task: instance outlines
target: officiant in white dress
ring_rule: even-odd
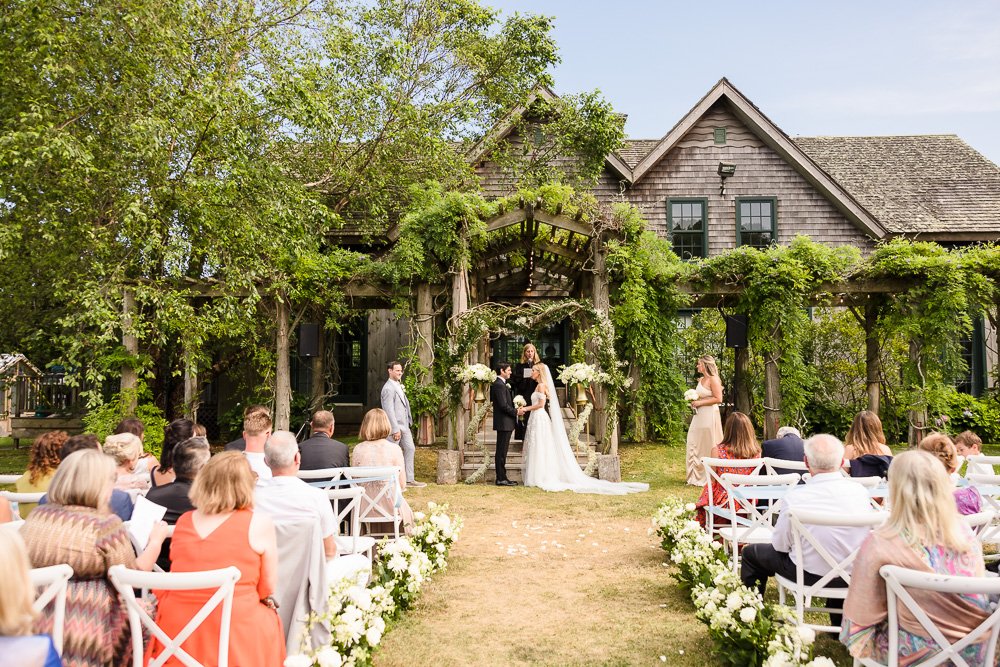
[[[644,483],[617,483],[592,478],[582,471],[571,448],[559,405],[556,398],[551,374],[546,364],[538,363],[533,368],[533,379],[539,384],[531,396],[530,405],[517,409],[520,414],[530,414],[524,438],[524,485],[541,488],[546,491],[573,491],[579,493],[618,495],[648,491],[649,485]]]

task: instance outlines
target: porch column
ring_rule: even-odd
[[[134,364],[139,352],[138,341],[133,329],[133,318],[136,307],[134,290],[126,287],[123,293],[122,318],[122,344],[130,358],[122,365],[120,390],[123,395],[127,394],[126,413],[133,416],[137,405],[136,390],[138,386],[138,376]]]
[[[781,405],[780,372],[779,364],[781,353],[781,344],[782,334],[780,326],[776,325],[772,332],[773,348],[765,355],[764,402],[764,439],[772,439],[776,437],[777,430],[781,425]]]

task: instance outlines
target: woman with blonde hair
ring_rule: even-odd
[[[538,383],[533,376],[533,365],[542,362],[534,344],[528,341],[523,346],[520,361],[513,367],[510,382],[513,388],[513,395],[522,397],[526,404],[530,404],[530,398]],[[523,441],[527,421],[518,418],[515,422],[514,439]]]
[[[844,622],[840,638],[855,658],[870,658],[884,663],[888,656],[888,613],[885,582],[879,574],[880,567],[889,564],[933,574],[982,577],[985,571],[980,545],[971,530],[960,520],[952,495],[952,485],[939,460],[925,451],[911,450],[896,456],[891,464],[889,478],[889,497],[892,510],[885,524],[865,540],[853,565],[850,585],[844,608]],[[989,601],[985,595],[956,594],[910,589],[910,594],[950,642],[954,642],[966,636],[988,616]],[[938,651],[937,644],[909,611],[900,604],[897,611],[899,618],[899,665],[907,665],[920,661]],[[987,644],[977,642],[960,653],[969,665],[984,665]]]
[[[32,444],[29,461],[26,472],[15,481],[15,491],[19,493],[42,493],[47,491],[61,460],[60,453],[63,445],[69,437],[65,431],[49,431],[37,437]],[[36,503],[21,503],[18,508],[22,518],[26,518],[37,505]]]
[[[753,425],[748,416],[735,410],[727,419],[721,442],[710,450],[709,457],[724,459],[752,459],[761,457],[761,447],[756,437]],[[709,485],[706,483],[696,505],[697,517],[702,526],[706,526],[706,514],[705,509],[709,504]],[[728,493],[718,484],[711,484],[712,502],[715,506],[722,506],[728,503]],[[718,475],[729,473],[742,474],[746,472],[746,468],[730,468],[721,466],[716,469]]]
[[[190,492],[191,501],[197,509],[183,514],[176,523],[171,545],[171,572],[192,572],[236,566],[242,572],[234,592],[229,643],[229,661],[234,665],[281,666],[285,657],[285,643],[281,624],[272,595],[277,584],[277,550],[274,524],[266,515],[253,512],[255,478],[248,462],[240,452],[225,452],[210,459],[195,477]],[[172,591],[156,591],[159,602],[157,623],[171,638],[183,629],[214,592],[210,590]],[[201,664],[210,664],[218,655],[221,614],[213,612],[184,643],[184,649]],[[153,639],[147,649],[147,660],[160,653],[163,647]],[[172,657],[165,664],[178,665],[179,661]]]
[[[4,572],[4,585],[0,587],[0,652],[6,664],[22,667],[57,667],[63,664],[49,635],[33,635],[32,626],[36,614],[33,610],[34,591],[29,579],[30,565],[24,544],[17,532],[0,530],[0,571]]]
[[[126,491],[131,489],[146,490],[150,485],[149,475],[136,473],[137,464],[143,452],[142,440],[137,436],[131,433],[112,434],[106,438],[102,448],[103,452],[114,459],[116,464],[116,479],[115,488]]]
[[[723,394],[722,384],[714,357],[707,355],[699,358],[697,364],[697,371],[700,376],[695,391],[698,397],[690,402],[690,406],[696,411],[691,421],[687,435],[686,461],[687,483],[696,486],[704,486],[707,481],[707,475],[701,462],[702,458],[708,456],[713,448],[721,442],[723,438],[720,410]]]
[[[957,473],[960,459],[955,445],[949,436],[942,433],[931,433],[922,439],[918,444],[917,448],[934,456],[942,463],[952,483],[956,506],[960,514],[965,515],[976,514],[982,510],[982,498],[975,486],[968,486],[955,489],[955,484],[959,479]]]
[[[31,563],[36,567],[68,563],[75,572],[68,584],[63,651],[63,658],[67,664],[100,667],[129,661],[130,647],[126,609],[106,575],[110,566],[121,564],[133,569],[151,571],[167,533],[167,526],[162,521],[155,525],[145,550],[137,558],[122,520],[110,511],[109,504],[115,479],[115,464],[111,458],[92,448],[70,453],[59,466],[47,493],[47,503],[31,512],[20,531],[26,545]],[[53,620],[51,611],[46,609],[35,628],[44,633],[50,632]]]
[[[400,447],[386,439],[392,430],[387,413],[379,407],[365,413],[359,432],[360,441],[354,448],[351,454],[351,465],[359,467],[394,467],[398,469],[397,482],[399,495],[406,486],[403,455]],[[362,482],[366,494],[370,499],[380,498],[378,505],[382,513],[392,516],[397,494],[382,492],[390,482],[386,481]],[[413,512],[403,496],[398,495],[399,509],[405,531],[408,535],[412,531],[414,520]]]

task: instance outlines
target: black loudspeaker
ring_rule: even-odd
[[[298,353],[300,357],[305,357],[309,358],[319,356],[319,347],[320,325],[315,323],[300,323],[298,342]]]
[[[725,315],[726,331],[726,346],[733,348],[744,348],[748,347],[747,329],[748,329],[748,315]]]

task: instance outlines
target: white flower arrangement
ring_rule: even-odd
[[[584,363],[576,363],[569,366],[561,367],[558,379],[568,386],[580,384],[587,386],[588,385],[608,382],[611,378],[609,374],[603,371],[599,371],[595,366]]]
[[[684,392],[684,400],[689,402],[698,399],[699,397],[697,390],[693,389],[689,389]]]
[[[448,508],[448,504],[440,505],[429,501],[428,506],[429,516],[421,512],[414,512],[415,522],[413,532],[410,537],[415,547],[427,554],[433,568],[433,573],[446,567],[448,553],[451,547],[458,538],[463,525],[461,518],[451,518],[446,512]]]
[[[761,664],[760,656],[767,655],[762,667],[827,667],[833,664],[828,658],[811,658],[811,648],[816,633],[804,626],[798,626],[792,610],[787,606],[765,602],[757,590],[744,587],[739,577],[731,568],[722,549],[693,518],[694,506],[675,499],[664,502],[653,515],[651,532],[659,536],[671,562],[676,565],[675,577],[682,586],[689,589],[697,618],[707,625],[719,657],[728,665]]]
[[[452,368],[453,375],[457,381],[464,383],[484,383],[488,384],[493,383],[497,377],[497,373],[484,364],[472,364],[461,367],[456,366]]]
[[[517,408],[526,407],[527,403],[524,397],[520,395],[513,397],[513,405]]]

